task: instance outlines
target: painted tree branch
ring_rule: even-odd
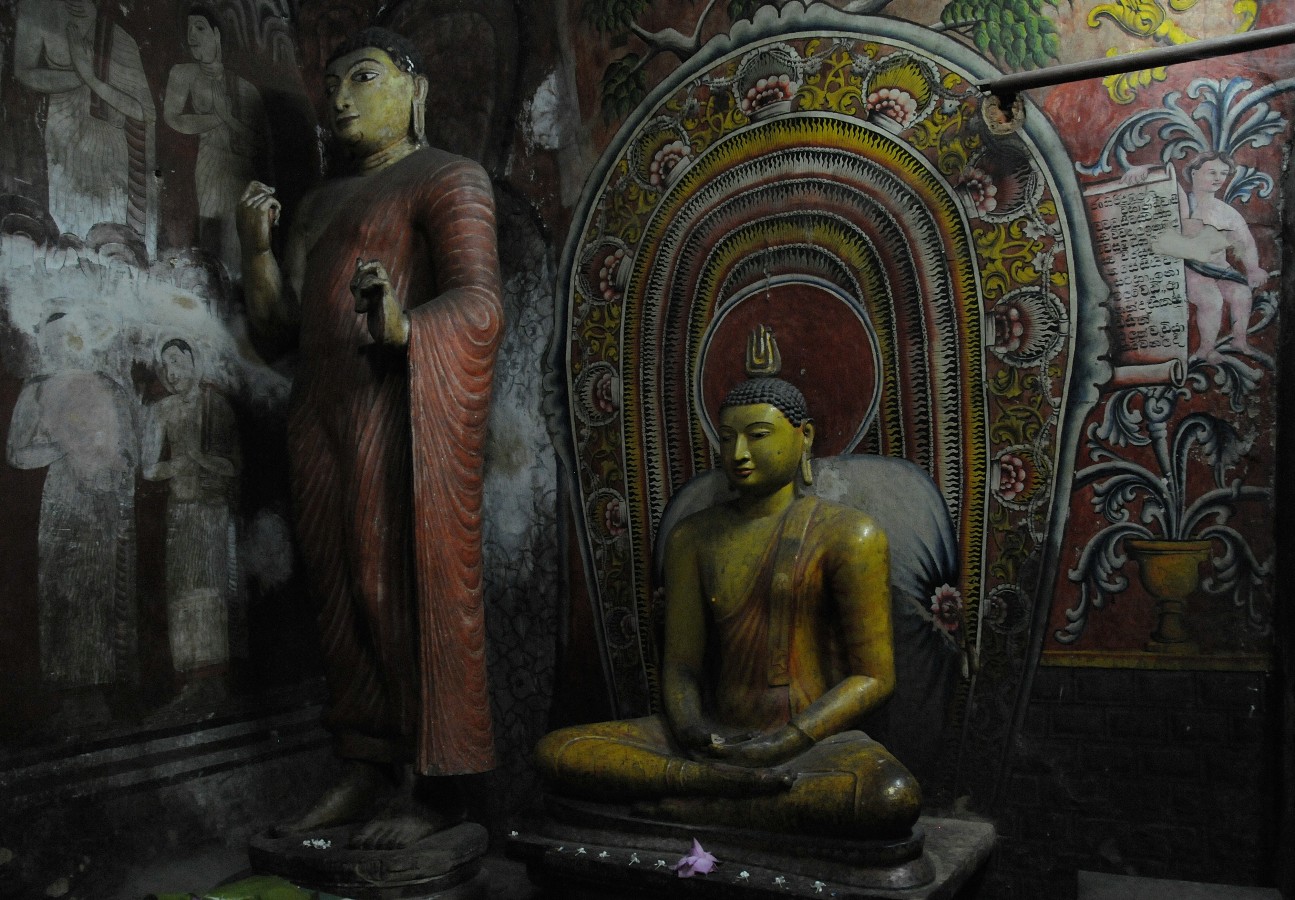
[[[700,47],[700,38],[705,21],[719,0],[709,0],[699,17],[691,35],[686,37],[676,29],[668,28],[654,32],[650,32],[640,26],[636,21],[632,21],[629,26],[631,31],[647,45],[648,51],[639,67],[660,52],[671,52],[681,61],[685,61],[697,52]]]

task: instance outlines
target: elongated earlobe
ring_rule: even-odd
[[[428,93],[428,80],[422,76],[415,76],[415,89],[411,104],[411,117],[410,117],[412,136],[416,144],[421,146],[427,144],[425,122],[426,104]]]
[[[805,485],[813,485],[813,475],[811,462],[812,454],[812,445],[815,433],[814,425],[807,419],[800,427],[803,438],[803,447],[801,465],[801,477]]]

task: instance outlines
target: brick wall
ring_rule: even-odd
[[[1077,869],[1232,884],[1262,884],[1270,871],[1275,818],[1275,765],[1268,741],[1270,677],[1262,673],[1154,671],[1039,667],[1024,729],[1013,754],[1011,771],[995,816],[1002,839],[981,897],[1034,899],[1074,897]]]

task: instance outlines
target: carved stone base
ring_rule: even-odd
[[[834,897],[838,900],[878,900],[903,897],[924,900],[952,897],[980,869],[993,847],[995,836],[992,824],[923,817],[908,840],[891,842],[863,842],[694,827],[642,820],[634,828],[614,828],[606,819],[600,824],[572,824],[569,820],[572,807],[592,808],[596,818],[610,808],[597,804],[567,804],[560,822],[551,817],[513,834],[508,854],[527,863],[531,880],[563,898],[606,897],[644,898],[690,896],[712,898]],[[720,863],[710,874],[679,878],[671,868],[690,848],[694,836]],[[762,836],[755,844],[747,842],[754,833]]]
[[[358,850],[348,847],[355,825],[284,837],[259,835],[249,843],[249,857],[255,871],[280,877],[304,887],[362,900],[433,900],[485,900],[487,893],[485,874],[481,872],[481,859],[488,846],[487,829],[475,823],[461,823],[400,850]]]

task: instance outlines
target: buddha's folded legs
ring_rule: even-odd
[[[658,817],[683,822],[749,828],[756,822],[761,830],[819,834],[866,839],[906,836],[921,814],[921,791],[915,778],[885,748],[862,732],[853,731],[831,736],[775,770],[795,776],[791,790],[778,795],[723,798],[667,797],[652,805],[651,812]]]
[[[580,799],[613,802],[630,802],[668,796],[737,797],[786,791],[793,778],[787,773],[776,769],[750,768],[688,759],[676,748],[663,721],[656,716],[637,719],[612,721],[562,729],[546,735],[537,746],[537,763],[549,786],[559,794]]]
[[[562,729],[546,736],[538,746],[537,760],[552,790],[577,799],[640,804],[639,809],[650,816],[682,822],[790,832],[830,834],[837,837],[882,838],[906,835],[920,815],[921,795],[917,781],[886,749],[862,732],[852,731],[830,737],[788,762],[771,769],[749,769],[689,760],[676,752],[663,722],[657,716]]]

